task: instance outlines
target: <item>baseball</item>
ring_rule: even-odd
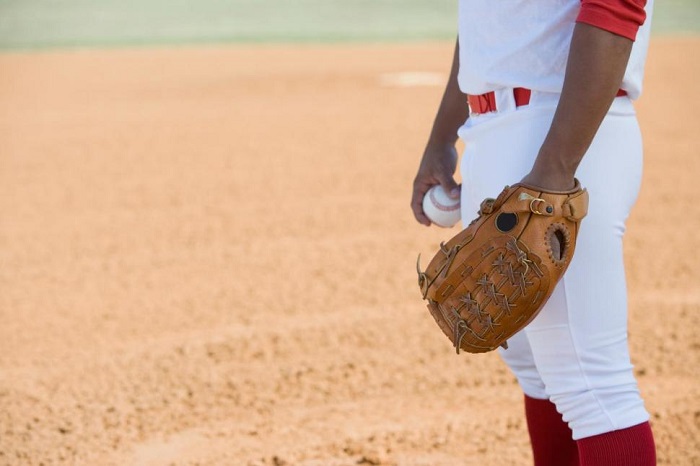
[[[444,228],[449,228],[455,225],[461,219],[460,208],[460,203],[459,199],[451,199],[440,185],[435,185],[427,191],[423,199],[423,210],[426,216],[435,224]]]

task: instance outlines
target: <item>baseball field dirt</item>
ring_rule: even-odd
[[[411,184],[451,60],[451,42],[418,44],[285,46],[263,45],[0,53],[0,465],[298,465],[313,466],[378,465],[528,465],[531,460],[519,388],[496,354],[458,356],[435,325],[420,298],[415,275],[416,254],[428,254],[455,231],[420,227],[409,210]],[[628,224],[626,244],[630,302],[630,338],[635,369],[654,424],[660,465],[700,465],[700,267],[700,203],[696,192],[700,164],[698,37],[657,37],[652,40],[645,91],[638,108],[647,150],[642,194]]]

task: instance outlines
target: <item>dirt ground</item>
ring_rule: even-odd
[[[408,208],[411,182],[440,94],[451,55],[450,43],[398,45],[248,46],[0,54],[0,464],[15,465],[528,465],[531,459],[518,386],[496,355],[456,355],[425,309],[416,285],[415,258],[455,232],[418,226]],[[697,200],[700,137],[697,112],[700,38],[656,38],[652,43],[644,95],[638,107],[646,145],[646,166],[641,196],[629,222],[626,247],[630,289],[630,339],[636,372],[653,421],[661,465],[700,465],[700,284],[700,204]]]

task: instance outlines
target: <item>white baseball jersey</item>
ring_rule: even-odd
[[[598,0],[510,0],[498,2],[490,0],[459,0],[459,35],[460,55],[459,86],[464,93],[476,95],[504,88],[522,87],[537,91],[561,93],[572,34],[576,22],[584,22],[635,40],[629,63],[621,86],[633,100],[638,98],[642,89],[643,70],[648,47],[653,1],[635,0],[612,0],[605,2]]]

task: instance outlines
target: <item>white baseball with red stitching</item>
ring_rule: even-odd
[[[444,228],[449,228],[455,225],[461,219],[461,215],[460,211],[461,207],[460,200],[451,198],[447,194],[439,184],[429,189],[425,195],[423,201],[423,210],[426,216],[435,224]]]

